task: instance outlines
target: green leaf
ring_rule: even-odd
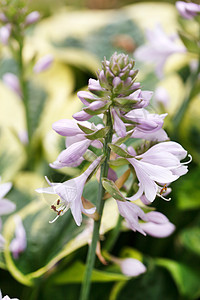
[[[86,138],[92,140],[101,139],[99,138],[104,138],[108,132],[109,131],[109,127],[108,126],[103,128],[102,127],[99,131],[98,129],[97,131],[90,134],[85,135]]]
[[[109,165],[114,166],[121,166],[129,164],[129,163],[126,159],[122,158],[118,158],[114,160],[110,160],[109,163]]]
[[[94,132],[94,130],[90,129],[89,128],[82,125],[78,123],[77,124],[82,131],[86,134],[90,134]]]
[[[198,255],[200,255],[200,228],[198,227],[194,227],[192,228],[186,229],[182,231],[179,237],[180,241],[185,248]]]
[[[117,187],[114,182],[106,178],[102,178],[102,183],[104,188],[114,199],[119,200],[125,202],[123,201],[127,201],[126,200]]]
[[[123,107],[131,108],[131,107],[139,101],[136,100],[129,99],[123,98],[114,98],[114,102],[119,105]]]
[[[29,119],[30,127],[31,131],[31,135],[33,135],[34,132],[39,124],[40,118],[43,111],[44,106],[47,98],[47,94],[43,88],[39,86],[35,86],[32,82],[30,82],[27,84],[28,94],[28,101]]]
[[[197,272],[188,266],[182,263],[179,263],[175,261],[168,259],[157,259],[156,261],[157,265],[161,266],[167,269],[170,273],[174,280],[181,295],[189,297],[189,299],[196,299],[200,294],[199,276],[200,276]]]
[[[128,153],[128,152],[124,150],[119,146],[115,144],[108,144],[108,145],[111,149],[111,150],[120,156],[124,158],[133,158],[133,156]]]
[[[130,136],[131,138],[132,132],[129,133],[124,137],[118,139],[115,143],[115,145],[119,146],[127,141],[128,138],[129,140]]]
[[[183,32],[179,32],[179,35],[183,43],[189,52],[195,53],[199,54],[200,53],[200,49],[197,41],[196,40],[191,38],[192,37],[187,35]]]
[[[73,283],[80,283],[83,281],[85,269],[85,265],[79,261],[76,261],[73,265],[69,267],[64,271],[52,277],[51,281],[52,280],[54,284],[60,284],[58,285]],[[101,271],[93,269],[92,274],[92,279],[91,277],[92,282],[100,282],[121,281],[125,281],[129,279],[124,275],[119,273],[115,273],[103,271]]]

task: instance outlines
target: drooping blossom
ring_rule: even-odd
[[[14,258],[17,260],[20,254],[20,253],[24,252],[27,246],[26,233],[26,232],[21,219],[19,215],[16,215],[14,219],[16,226],[15,232],[15,236],[13,240],[11,241],[10,246],[10,250],[12,253]]]
[[[96,209],[95,207],[88,209],[84,209],[81,199],[84,187],[88,177],[97,167],[101,161],[101,157],[99,157],[90,165],[86,171],[79,176],[73,179],[66,181],[62,183],[52,183],[46,178],[47,181],[50,186],[51,187],[37,189],[36,191],[39,193],[56,194],[61,198],[55,202],[51,207],[57,214],[56,218],[51,222],[54,222],[58,217],[62,215],[70,208],[72,214],[75,221],[78,226],[80,226],[82,221],[82,213],[93,214]]]
[[[137,48],[135,52],[134,53],[135,58],[146,63],[153,62],[156,66],[156,74],[160,79],[163,75],[163,70],[166,60],[167,62],[168,57],[175,53],[184,53],[186,50],[184,46],[180,45],[177,44],[174,38],[174,36],[168,36],[164,31],[160,25],[157,25],[153,30],[147,29],[146,34],[146,38],[147,36],[148,43]]]
[[[70,167],[75,167],[81,164],[84,159],[83,158],[84,153],[85,153],[90,145],[98,148],[102,146],[100,142],[95,140],[90,140],[85,137],[85,133],[80,129],[75,120],[62,119],[56,122],[52,125],[53,129],[59,134],[66,137],[66,149],[62,151],[54,162],[49,165],[53,168],[62,168],[67,166]],[[89,129],[93,128],[93,130],[97,130],[103,127],[100,125],[96,126],[93,124],[86,121],[79,123]]]
[[[26,26],[29,25],[36,23],[40,18],[40,13],[38,11],[34,11],[29,14],[27,16],[25,20],[25,24]]]
[[[190,3],[182,1],[177,1],[176,3],[176,7],[181,16],[187,19],[191,19],[198,15],[199,12],[200,14],[200,5],[195,3],[190,2]]]
[[[4,83],[13,91],[20,97],[22,96],[22,94],[19,80],[17,76],[15,74],[11,73],[5,73],[2,78]]]
[[[2,294],[1,289],[0,292],[0,300],[20,300],[17,298],[11,298],[7,295],[3,297]]]
[[[49,69],[52,64],[54,59],[53,56],[54,55],[48,54],[44,56],[39,59],[34,66],[33,71],[36,73],[40,73],[48,69]]]
[[[144,235],[148,234],[154,237],[163,238],[168,236],[172,234],[175,229],[175,226],[168,220],[166,216],[159,212],[154,212],[144,213],[144,211],[137,205],[131,202],[126,201],[128,202],[117,201],[118,207],[120,213],[125,219],[127,223],[127,226],[134,231],[138,231]],[[140,222],[141,219],[144,222]]]

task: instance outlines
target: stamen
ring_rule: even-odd
[[[188,153],[189,161],[181,163],[182,165],[186,165],[190,163],[192,160],[192,156],[189,154]]]
[[[160,195],[161,195],[167,191],[167,186],[166,183],[160,191]]]
[[[54,223],[59,217],[59,215],[58,215],[51,221],[48,222],[50,223]]]

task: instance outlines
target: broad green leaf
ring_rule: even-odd
[[[83,281],[85,269],[85,265],[79,261],[76,261],[73,265],[69,267],[64,271],[54,276],[53,276],[52,280],[54,284],[59,284],[59,285],[71,283],[80,283]],[[119,281],[124,281],[128,280],[127,276],[124,275],[119,273],[114,273],[93,269],[92,274],[92,279],[91,277],[92,282],[100,282]]]
[[[101,139],[99,138],[104,138],[109,131],[109,127],[108,126],[104,128],[102,128],[100,129],[95,132],[94,132],[90,134],[85,135],[86,138],[92,140]]]
[[[124,158],[133,158],[133,156],[128,153],[128,152],[124,150],[119,146],[115,144],[109,144],[108,146],[110,147],[113,152]]]
[[[126,201],[124,197],[117,187],[114,182],[106,178],[102,178],[102,183],[105,190],[115,199],[121,201]]]
[[[184,229],[181,233],[179,237],[181,243],[185,248],[198,255],[200,255],[200,228],[198,227],[191,227],[193,228]]]
[[[200,289],[199,280],[200,272],[199,274],[194,270],[188,266],[182,263],[179,263],[175,261],[168,259],[164,259],[160,258],[162,259],[156,259],[156,261],[157,265],[161,266],[167,269],[170,273],[174,280],[181,295],[189,297],[189,299],[196,299],[200,294]]]

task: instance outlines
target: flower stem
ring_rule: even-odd
[[[109,144],[112,140],[112,123],[110,111],[107,112],[107,117],[106,126],[110,126],[110,129],[105,139],[103,151],[105,156],[105,160],[101,167],[98,196],[97,203],[96,207],[100,217],[99,220],[95,221],[94,224],[93,235],[91,244],[89,248],[86,265],[86,268],[82,285],[80,297],[80,300],[87,300],[89,299],[89,295],[91,283],[92,270],[95,262],[96,250],[97,243],[99,239],[99,232],[104,204],[103,195],[104,197],[104,192],[105,192],[101,181],[102,177],[107,177],[108,171],[108,161],[110,157],[110,149],[108,146],[108,142]]]

